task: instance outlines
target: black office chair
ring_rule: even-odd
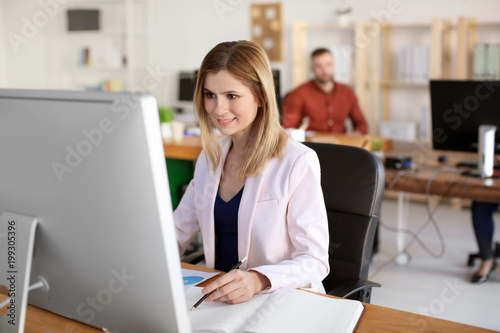
[[[321,143],[306,142],[305,145],[314,150],[318,155],[321,167],[321,181],[328,217],[330,241],[329,254],[330,274],[323,280],[323,284],[328,294],[370,303],[372,287],[378,287],[382,285],[367,280],[376,228],[378,223],[385,182],[385,173],[381,161],[371,152],[358,147]]]

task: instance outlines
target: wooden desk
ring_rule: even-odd
[[[416,148],[412,150],[404,149],[391,151],[390,154],[394,156],[399,154],[412,156],[417,166],[417,171],[401,171],[390,169],[385,169],[385,190],[398,190],[398,207],[397,228],[401,230],[408,229],[408,219],[409,193],[430,194],[445,197],[454,197],[479,201],[500,203],[500,179],[482,179],[475,177],[465,176],[460,173],[468,168],[457,168],[456,163],[467,160],[477,160],[477,154],[448,151],[434,151],[430,149],[422,149]],[[401,266],[409,264],[410,256],[405,250],[407,234],[398,232],[396,236],[396,263]],[[444,156],[448,159],[446,163],[438,162],[438,156]]]
[[[203,148],[202,149],[201,137],[197,136],[187,136],[183,138],[183,140],[178,142],[171,140],[164,140],[163,144],[166,158],[194,161],[197,159]]]
[[[452,332],[456,333],[475,332],[494,332],[494,331],[449,321],[412,313],[366,303],[362,303],[366,307],[355,331],[357,333],[398,333],[403,332],[407,333],[418,332]],[[185,263],[182,263],[182,267],[185,268],[210,272],[214,272],[214,270]],[[198,285],[204,286],[213,280],[219,278],[216,276]],[[322,297],[339,298],[333,296],[316,293]]]
[[[494,332],[492,331],[471,326],[402,311],[365,303],[365,310],[355,332],[362,333],[376,333],[383,332],[387,333],[412,332],[452,332],[456,333],[475,332]],[[55,332],[96,333],[101,331],[60,316],[32,306],[28,305],[25,333]],[[213,272],[214,270],[188,264],[182,263],[183,268],[195,269]],[[202,286],[211,281],[210,279],[205,283],[199,284]],[[333,297],[326,295],[321,295],[320,297]]]
[[[197,159],[202,150],[201,138],[198,136],[185,136],[182,141],[176,142],[172,140],[164,140],[164,146],[165,156],[168,158],[184,160],[190,160],[192,161]],[[340,144],[363,147],[370,149],[371,147],[371,141],[370,137],[363,135],[359,135],[337,134],[316,132],[314,136],[307,138],[306,141],[315,142],[319,142]],[[374,138],[380,140],[381,146],[381,150],[386,151],[390,150],[392,147],[392,140],[383,138]]]
[[[446,197],[455,197],[480,201],[493,202],[500,203],[500,179],[483,179],[464,176],[456,172],[446,172],[444,168],[455,169],[456,162],[467,160],[477,160],[477,155],[473,153],[448,152],[438,152],[429,150],[418,156],[425,156],[417,162],[418,172],[406,172],[400,173],[396,170],[386,169],[386,189],[415,193],[426,193],[427,183],[432,178],[428,193]],[[437,157],[441,155],[448,157],[448,162],[444,163],[439,163]],[[398,153],[411,155],[410,151],[401,151]],[[442,169],[444,172],[437,172]],[[462,168],[464,171],[468,169]]]

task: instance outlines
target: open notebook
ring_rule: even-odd
[[[320,296],[301,290],[283,288],[269,294],[256,295],[250,300],[244,303],[232,305],[218,302],[205,302],[189,313],[193,332],[288,332],[353,332],[364,308],[361,302]],[[202,296],[201,292],[202,288],[193,287],[186,291],[187,305],[189,309]]]

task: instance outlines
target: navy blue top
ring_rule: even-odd
[[[244,187],[230,200],[226,203],[220,196],[218,191],[214,208],[215,232],[216,241],[215,252],[215,269],[227,272],[238,262],[238,212]]]

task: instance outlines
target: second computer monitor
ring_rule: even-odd
[[[444,80],[431,80],[430,84],[431,102],[432,136],[433,149],[472,152],[478,152],[478,130],[480,125],[493,125],[497,127],[496,136],[496,151],[500,140],[500,81]]]

